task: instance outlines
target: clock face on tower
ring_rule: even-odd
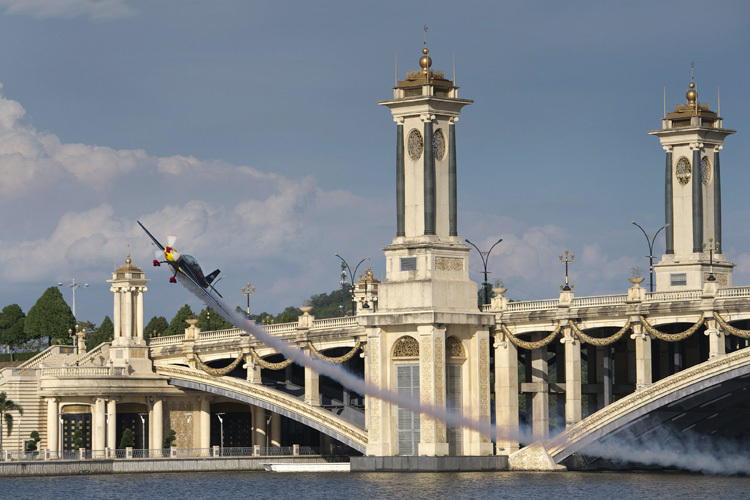
[[[709,158],[705,155],[701,160],[701,165],[700,172],[703,184],[707,186],[711,179],[711,164]]]
[[[408,146],[408,153],[410,158],[415,161],[420,159],[423,151],[424,147],[423,139],[421,134],[417,129],[412,129],[409,133],[407,142]]]
[[[680,184],[685,185],[690,181],[692,170],[691,163],[686,157],[682,156],[678,160],[676,168],[676,176]]]
[[[433,147],[434,155],[435,159],[440,160],[444,159],[445,151],[445,139],[443,134],[442,129],[437,129],[433,135]]]

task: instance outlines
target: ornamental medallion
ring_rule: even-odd
[[[691,163],[686,157],[682,156],[678,160],[676,168],[676,176],[680,184],[685,185],[690,181],[692,170]]]
[[[411,159],[415,161],[420,159],[424,148],[423,138],[420,132],[416,129],[412,129],[409,133],[408,138],[408,153]]]
[[[703,184],[707,186],[710,181],[711,177],[711,164],[709,158],[705,155],[701,160],[701,164],[700,171]]]
[[[436,160],[443,160],[445,153],[445,139],[442,130],[438,128],[433,135],[433,146],[434,156]]]

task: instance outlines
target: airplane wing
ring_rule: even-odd
[[[165,250],[165,247],[150,233],[140,221],[136,221],[151,239],[154,244],[163,251]]]

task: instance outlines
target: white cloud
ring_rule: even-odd
[[[83,16],[95,21],[103,21],[130,17],[136,14],[134,9],[127,5],[124,0],[0,0],[0,7],[5,7],[8,13],[26,15],[36,18],[74,18]]]

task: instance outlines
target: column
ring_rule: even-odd
[[[725,336],[723,331],[719,327],[717,321],[713,318],[706,320],[706,324],[705,335],[709,337],[709,359],[715,358],[726,354]]]
[[[636,371],[636,391],[649,386],[652,382],[652,361],[651,338],[647,333],[643,331],[643,325],[635,322],[632,326],[633,334],[629,337],[635,341]]]
[[[429,114],[423,116],[424,126],[424,149],[423,153],[424,165],[424,209],[425,235],[436,235],[436,177],[433,147],[433,131],[432,118]]]
[[[95,456],[100,458],[104,456],[103,451],[106,446],[106,426],[105,407],[106,403],[103,398],[96,398],[93,408],[92,451],[92,458],[94,455],[93,451],[101,452],[101,455],[98,454]]]
[[[112,287],[111,291],[115,292],[114,293],[114,300],[113,321],[114,329],[113,340],[116,341],[122,335],[121,328],[121,288]]]
[[[320,406],[319,383],[319,374],[306,365],[305,370],[305,403],[312,406]]]
[[[667,151],[666,156],[665,189],[665,220],[666,226],[665,230],[666,248],[665,254],[674,254],[674,231],[673,208],[673,198],[672,151],[672,146],[664,147]]]
[[[136,290],[136,309],[136,335],[138,339],[143,339],[144,335],[143,328],[144,328],[143,307],[143,292],[145,291],[145,287]],[[159,449],[161,446],[159,444]]]
[[[581,364],[580,341],[575,338],[570,327],[565,327],[562,341],[564,345],[565,371],[565,419],[566,429],[580,421],[582,416],[581,401]]]
[[[495,389],[496,421],[496,455],[509,455],[519,450],[519,413],[518,356],[516,347],[503,336],[496,338],[495,347]]]
[[[246,353],[245,359],[248,361],[242,367],[246,369],[246,380],[251,383],[256,384],[261,384],[261,367],[255,364],[251,359],[250,355]]]
[[[548,376],[547,346],[531,350],[531,381],[534,385],[534,392],[532,395],[532,437],[534,441],[543,440],[549,438],[549,409]],[[541,340],[545,334],[538,334],[534,335],[534,340]]]
[[[396,166],[396,176],[397,228],[397,237],[401,237],[405,236],[405,177],[404,154],[404,136],[403,119],[398,117],[397,122]]]
[[[129,288],[125,290],[125,303],[124,312],[125,316],[124,320],[124,325],[125,331],[123,336],[128,339],[131,339],[133,335],[133,326],[132,324],[133,320],[132,293]]]
[[[151,434],[151,441],[150,448],[153,449],[160,450],[164,448],[163,425],[163,399],[156,399],[153,403],[152,411],[149,419]]]
[[[392,410],[395,414],[397,405],[378,398],[367,397],[366,412],[368,439],[366,454],[372,456],[390,456],[397,452],[397,444],[392,438],[390,417]],[[385,336],[380,328],[367,328],[366,378],[369,384],[375,387],[388,387],[388,372],[390,368],[390,357]],[[393,381],[392,390],[398,386]]]
[[[116,425],[117,419],[116,420],[117,413],[116,409],[117,405],[116,400],[112,399],[107,401],[107,412],[105,421],[107,426],[107,448],[112,449],[116,449],[118,445],[116,442],[117,424]]]
[[[47,398],[47,449],[49,449],[52,457],[58,458],[59,442],[59,425],[58,400],[55,398]]]
[[[206,450],[210,448],[210,428],[211,424],[210,419],[210,402],[208,397],[199,397],[200,404],[199,417],[200,433],[199,448]]]
[[[489,330],[486,326],[477,330],[469,341],[463,344],[468,347],[466,366],[462,373],[468,373],[468,377],[462,376],[463,415],[471,418],[487,429],[491,429],[490,370],[490,343]],[[462,455],[484,456],[493,454],[493,447],[490,432],[483,433],[475,430],[463,430],[464,439]]]
[[[449,124],[449,142],[448,146],[449,166],[449,236],[458,236],[457,227],[457,170],[456,149],[455,122],[459,118],[452,118]]]
[[[422,325],[417,327],[420,361],[419,371],[420,383],[420,400],[421,404],[435,407],[439,409],[445,409],[446,405],[445,354],[445,328],[438,328],[434,325]],[[420,441],[418,447],[418,454],[429,456],[444,456],[449,454],[449,446],[447,440],[447,431],[445,423],[421,413],[420,418]]]
[[[271,413],[270,431],[271,441],[271,447],[281,447],[281,416],[277,413]]]
[[[266,424],[265,411],[262,407],[256,406],[252,406],[252,418],[254,431],[253,444],[263,448],[267,446],[266,433]]]
[[[720,158],[719,151],[722,146],[717,146],[714,151],[713,185],[714,205],[714,238],[716,245],[716,249],[717,253],[723,253],[721,244],[722,234],[721,205],[720,165]]]
[[[692,152],[692,174],[691,178],[692,186],[692,214],[693,218],[692,222],[693,236],[693,252],[698,253],[703,252],[703,214],[702,177],[700,171],[700,144],[691,145]]]

